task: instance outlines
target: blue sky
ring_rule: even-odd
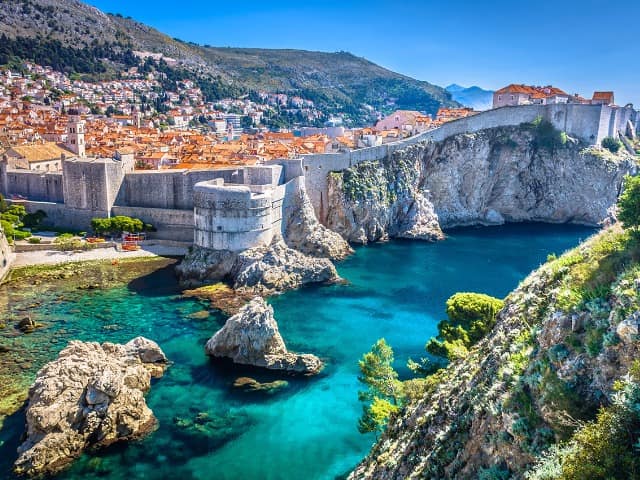
[[[640,0],[595,1],[591,0],[522,1],[400,0],[253,1],[185,0],[88,0],[92,4],[107,12],[129,15],[170,35],[185,40],[218,46],[289,48],[328,51],[346,50],[398,72],[443,86],[453,83],[495,89],[510,83],[553,84],[568,92],[591,96],[593,90],[615,90],[618,104],[632,102],[640,108]]]

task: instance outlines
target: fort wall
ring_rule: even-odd
[[[299,159],[271,160],[264,165],[213,170],[180,170],[133,172],[133,158],[94,159],[76,158],[63,161],[63,173],[42,173],[7,169],[7,161],[0,161],[0,188],[5,195],[21,195],[28,199],[23,202],[29,211],[41,209],[47,213],[47,223],[88,230],[91,218],[98,216],[123,215],[138,217],[158,228],[156,237],[182,241],[194,240],[197,245],[236,250],[269,243],[284,228],[282,220],[294,206],[293,200],[301,188],[306,188],[317,217],[324,223],[327,209],[327,180],[329,172],[342,170],[366,161],[379,161],[399,150],[421,142],[437,142],[457,134],[470,133],[490,128],[518,125],[541,117],[549,121],[557,128],[589,144],[599,143],[604,137],[626,132],[630,124],[637,130],[640,114],[631,108],[614,108],[606,106],[569,104],[565,105],[535,105],[503,107],[446,123],[438,128],[401,141],[344,153],[306,155]]]
[[[9,271],[13,262],[15,258],[15,254],[13,252],[3,231],[0,229],[0,282],[3,280]]]

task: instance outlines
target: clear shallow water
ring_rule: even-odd
[[[350,284],[307,288],[271,299],[282,335],[291,350],[318,354],[328,362],[323,374],[311,379],[286,377],[209,362],[202,348],[208,337],[224,323],[223,316],[214,315],[202,321],[187,317],[207,307],[202,301],[179,299],[169,268],[118,288],[67,295],[64,301],[44,301],[38,309],[57,321],[41,335],[56,333],[49,349],[52,357],[71,339],[123,342],[139,334],[156,340],[174,363],[153,386],[147,398],[161,425],[157,431],[142,442],[116,446],[79,460],[57,479],[244,479],[333,479],[347,473],[367,452],[375,438],[358,434],[355,423],[362,409],[357,400],[357,360],[379,337],[385,337],[395,350],[398,368],[406,376],[406,360],[424,355],[424,343],[436,333],[436,323],[444,317],[444,301],[456,291],[477,291],[503,297],[550,254],[563,252],[594,232],[590,229],[570,226],[513,225],[479,229],[461,229],[449,232],[449,240],[435,244],[399,241],[359,248],[355,255],[338,265],[339,272]],[[9,418],[0,432],[0,478],[7,477],[24,423],[23,412]],[[262,382],[283,378],[290,382],[287,388],[272,394],[239,392],[231,387],[235,378],[248,375]]]

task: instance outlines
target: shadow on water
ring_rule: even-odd
[[[210,387],[219,388],[225,391],[225,397],[230,400],[239,400],[241,404],[250,401],[267,401],[282,394],[291,395],[307,387],[327,375],[325,371],[313,376],[308,376],[292,373],[275,371],[264,368],[235,364],[229,359],[217,359],[211,358],[203,365],[191,367],[191,377],[195,383]],[[235,387],[233,383],[242,378],[252,379],[261,384],[265,385],[264,389],[254,390]],[[283,381],[287,384],[278,383]]]
[[[0,472],[12,472],[13,464],[17,458],[17,449],[21,442],[25,428],[26,420],[25,414],[26,410],[26,402],[18,411],[11,415],[5,417],[2,429],[0,429]],[[10,474],[8,478],[13,478]]]
[[[155,297],[180,294],[181,290],[178,283],[175,268],[177,264],[177,260],[146,275],[141,276],[134,279],[127,284],[127,287],[130,291],[142,296]]]

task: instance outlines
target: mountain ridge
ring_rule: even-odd
[[[372,111],[386,113],[395,109],[411,109],[433,114],[442,106],[458,106],[457,102],[441,87],[397,73],[348,52],[318,52],[309,50],[218,47],[197,44],[170,37],[154,28],[119,14],[109,14],[77,0],[7,0],[0,3],[0,33],[11,39],[27,37],[44,43],[59,42],[65,48],[85,49],[104,44],[133,51],[160,54],[169,59],[175,59],[180,67],[188,69],[198,75],[216,78],[241,92],[259,91],[296,94],[315,102],[329,115],[338,112],[345,112],[357,121],[372,120]]]
[[[493,98],[493,91],[483,89],[478,86],[464,87],[454,83],[444,88],[446,91],[450,93],[453,99],[466,106],[478,110],[486,110],[492,108]]]

